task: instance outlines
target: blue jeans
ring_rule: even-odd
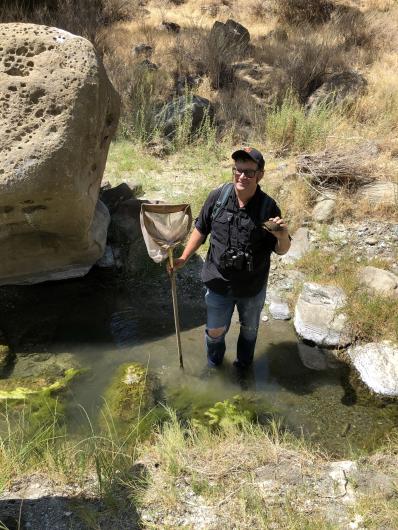
[[[213,367],[218,366],[222,363],[226,349],[225,342],[225,336],[229,328],[235,305],[236,305],[239,315],[240,325],[240,332],[237,344],[237,365],[244,368],[250,365],[253,360],[261,311],[263,309],[266,293],[266,286],[257,295],[250,297],[235,297],[231,294],[222,295],[208,289],[205,296],[205,300],[207,308],[207,323],[205,335],[208,365]],[[211,337],[208,331],[217,328],[225,328],[221,336]]]

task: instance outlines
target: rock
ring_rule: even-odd
[[[330,104],[337,105],[348,100],[353,100],[364,94],[367,86],[367,80],[360,74],[353,71],[344,72],[332,74],[323,82],[321,86],[314,91],[308,99],[306,106],[310,111],[317,107]]]
[[[187,89],[191,89],[195,87],[199,86],[202,80],[202,77],[198,75],[188,75],[186,76],[181,76],[176,79],[176,93],[181,96],[185,94]]]
[[[128,182],[123,182],[112,188],[101,189],[101,200],[107,207],[111,215],[115,212],[120,204],[125,201],[133,198],[141,194],[142,194],[142,186],[139,184],[130,181]]]
[[[153,374],[149,373],[146,367],[136,363],[129,363],[121,366],[107,390],[105,395],[105,399],[109,412],[114,420],[120,422],[123,427],[130,428],[138,417],[142,416],[156,405],[157,399],[156,394],[159,392],[160,384],[158,380]]]
[[[373,183],[366,185],[359,189],[356,195],[358,199],[365,200],[371,204],[377,206],[396,206],[398,199],[398,184],[394,182],[382,181],[378,181]]]
[[[166,105],[156,117],[156,119],[163,127],[164,133],[167,137],[171,138],[175,135],[178,128],[186,116],[189,116],[191,123],[191,134],[198,130],[206,117],[209,116],[212,120],[214,112],[210,101],[199,96],[188,97],[180,96],[175,100]]]
[[[139,65],[140,67],[145,68],[149,70],[158,70],[159,68],[159,66],[148,59],[144,59],[143,61],[139,63]]]
[[[388,271],[378,268],[370,266],[360,268],[360,282],[373,292],[381,295],[398,297],[398,276]]]
[[[153,47],[147,44],[143,43],[134,46],[133,49],[133,53],[137,56],[143,55],[147,57],[147,58],[151,56],[153,52]]]
[[[116,267],[116,262],[114,254],[111,245],[106,245],[105,251],[102,257],[96,262],[96,266],[101,268],[108,269],[112,269]]]
[[[117,258],[117,264],[130,273],[138,273],[147,262],[148,258],[148,254],[142,234],[140,222],[140,216],[141,204],[149,201],[144,201],[136,199],[130,199],[120,204],[112,216],[109,231],[109,243],[111,244],[115,258]]]
[[[348,329],[346,316],[340,311],[344,306],[346,302],[346,297],[343,291],[337,287],[321,285],[314,283],[308,282],[303,285],[303,289],[299,297],[295,308],[294,323],[295,329],[299,336],[320,346],[334,347],[348,345],[351,341],[351,337]]]
[[[336,202],[335,199],[325,199],[318,202],[313,209],[312,214],[314,221],[319,222],[327,222],[333,220],[333,214]]]
[[[176,34],[180,33],[181,27],[176,23],[167,21],[163,21],[160,26],[160,27],[161,30],[165,30],[172,33],[176,33]]]
[[[10,24],[1,24],[0,39],[0,105],[2,138],[0,180],[0,237],[2,241],[2,259],[0,263],[0,284],[30,283],[84,275],[104,252],[109,215],[104,205],[97,201],[109,145],[117,125],[119,113],[119,98],[109,81],[104,68],[91,43],[85,39],[55,28],[30,24]]]
[[[287,303],[281,299],[274,296],[271,300],[269,307],[269,310],[273,318],[277,320],[289,320],[291,317],[289,307]]]
[[[358,470],[357,464],[355,461],[338,461],[330,463],[329,477],[332,479],[333,483],[331,484],[330,493],[334,498],[339,495],[344,497],[344,503],[351,504],[355,502],[355,491],[351,479],[357,474]]]
[[[24,356],[17,356],[13,371],[10,377],[0,380],[0,400],[7,399],[21,400],[30,395],[36,395],[42,393],[47,393],[47,394],[61,390],[81,371],[72,354],[44,354],[31,354]]]
[[[264,314],[264,315],[261,316],[261,320],[264,322],[268,322],[269,321],[269,317],[268,316]]]
[[[282,256],[281,260],[286,264],[290,264],[294,263],[300,259],[310,248],[309,233],[307,228],[300,227],[295,233],[292,238],[291,246],[289,250],[286,254]]]
[[[1,376],[3,370],[7,365],[10,361],[11,353],[9,346],[2,332],[0,330],[0,374]]]
[[[358,371],[362,381],[372,390],[379,394],[392,397],[398,396],[398,345],[388,341],[384,341],[380,343],[374,342],[350,347],[347,352],[354,366]]]
[[[232,50],[239,55],[244,54],[248,49],[250,41],[250,33],[245,27],[232,19],[228,19],[226,23],[216,21],[210,31],[209,38],[210,47],[215,51]]]

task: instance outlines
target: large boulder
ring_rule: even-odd
[[[209,40],[214,49],[220,51],[228,49],[231,51],[233,50],[238,53],[244,53],[248,48],[250,41],[250,33],[243,25],[229,18],[225,23],[218,21],[215,22],[210,32]]]
[[[347,353],[355,367],[358,371],[362,380],[370,389],[379,394],[394,397],[398,396],[398,345],[388,341],[378,343],[369,343],[360,345],[356,345],[348,349]]]
[[[338,287],[308,282],[304,284],[295,308],[294,323],[296,331],[300,337],[319,346],[331,347],[335,347],[348,345],[351,341],[350,333],[348,328],[346,315],[341,311],[346,303],[346,297],[344,292]]]
[[[110,142],[116,129],[119,115],[119,98],[109,81],[103,66],[91,43],[85,39],[56,28],[27,24],[0,24],[0,129],[2,137],[0,179],[0,237],[1,241],[0,284],[29,283],[75,276],[84,274],[104,252],[109,215],[105,206],[97,200]]]

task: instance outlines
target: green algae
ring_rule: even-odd
[[[23,400],[27,399],[33,395],[43,394],[44,395],[50,395],[55,392],[65,389],[68,385],[77,375],[82,373],[81,369],[70,368],[65,371],[63,377],[52,383],[42,386],[36,386],[38,381],[26,381],[22,379],[18,379],[16,380],[12,378],[1,381],[0,386],[4,388],[2,391],[0,388],[0,400]]]
[[[120,366],[106,391],[104,396],[105,404],[102,410],[102,424],[108,426],[110,421],[117,430],[123,432],[134,429],[137,434],[143,435],[148,432],[156,421],[167,414],[165,411],[158,403],[160,392],[160,383],[158,378],[153,374],[148,371],[146,367],[138,363],[128,363]]]

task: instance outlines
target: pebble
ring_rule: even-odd
[[[269,321],[269,317],[267,315],[263,315],[261,318],[262,321],[265,322]]]
[[[372,246],[377,244],[377,242],[378,242],[376,238],[368,238],[367,237],[366,242],[368,245],[372,245]]]

